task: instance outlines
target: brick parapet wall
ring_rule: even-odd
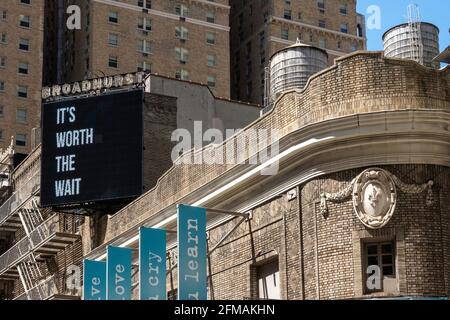
[[[449,168],[426,165],[400,165],[383,167],[407,184],[420,184],[434,179],[433,195],[436,200],[432,206],[426,206],[426,192],[419,194],[407,194],[397,189],[397,207],[391,220],[382,230],[367,230],[354,213],[351,197],[341,202],[329,204],[329,213],[327,217],[323,217],[319,210],[312,209],[320,200],[320,193],[336,192],[347,186],[364,168],[351,170],[328,175],[305,183],[301,188],[304,254],[305,266],[305,299],[336,299],[362,297],[354,288],[362,287],[361,276],[355,273],[354,265],[363,263],[354,255],[354,247],[360,239],[354,239],[355,232],[379,239],[383,235],[398,235],[400,230],[404,235],[404,266],[397,271],[404,279],[400,286],[400,295],[431,295],[435,296],[450,295],[450,290],[448,286],[450,261],[448,251],[450,240],[448,232],[449,211]],[[320,279],[317,287],[317,275]]]
[[[306,126],[323,121],[352,115],[372,112],[422,109],[450,111],[450,68],[435,70],[423,67],[415,62],[384,58],[382,52],[358,52],[336,60],[336,65],[312,77],[304,90],[287,92],[279,99],[270,113],[252,123],[241,133],[225,142],[225,151],[230,146],[236,146],[238,139],[253,129],[280,129],[280,138]],[[173,167],[160,178],[156,187],[112,217],[108,224],[106,241],[110,240],[169,206],[228,171],[240,165],[204,165],[177,165]],[[236,155],[249,157],[250,146],[258,145],[254,138],[250,138],[237,149]],[[211,146],[199,152],[210,152]]]

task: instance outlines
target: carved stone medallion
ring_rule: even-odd
[[[353,205],[356,214],[362,223],[369,228],[374,229],[378,229],[384,227],[390,220],[395,210],[396,202],[396,193],[395,184],[387,171],[376,168],[372,168],[361,173],[354,183],[353,192]]]

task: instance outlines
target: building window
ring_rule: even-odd
[[[340,7],[340,14],[343,15],[347,15],[348,11],[348,5],[346,4],[341,4]]]
[[[319,9],[324,10],[325,8],[325,0],[318,0],[317,3]]]
[[[2,105],[0,105],[0,117],[4,117],[4,106]]]
[[[7,43],[7,37],[6,33],[2,33],[0,36],[0,43],[5,44]]]
[[[26,4],[27,5],[31,4],[31,0],[20,0],[21,5],[22,4]]]
[[[17,109],[16,117],[16,121],[19,123],[23,123],[23,124],[27,123],[27,110],[23,109]]]
[[[140,72],[144,71],[145,72],[151,72],[151,63],[149,63],[145,61],[139,61],[137,65],[137,71]]]
[[[151,0],[138,0],[137,2],[138,6],[146,9],[151,9]]]
[[[175,8],[175,10],[176,14],[182,17],[188,17],[189,11],[187,6],[181,4],[177,4]]]
[[[348,24],[346,23],[342,23],[340,26],[340,31],[343,33],[348,33]]]
[[[18,73],[23,75],[27,75],[28,73],[29,67],[28,63],[24,62],[19,62],[18,67]]]
[[[6,57],[0,57],[0,68],[5,68],[6,66]]]
[[[281,38],[284,40],[289,40],[289,30],[287,29],[282,29],[281,32]]]
[[[396,286],[395,276],[396,278],[395,261],[395,246],[393,242],[383,242],[379,243],[366,243],[364,248],[365,260],[364,264],[365,268],[366,280],[366,293],[370,293],[380,291],[394,291]],[[372,268],[375,268],[380,271],[380,287],[367,287],[367,276],[370,276],[374,274]]]
[[[292,18],[292,11],[287,9],[285,10],[284,11],[284,19],[286,19],[291,20]]]
[[[212,54],[208,54],[207,57],[207,63],[208,67],[215,67],[216,65],[216,56]]]
[[[150,54],[151,52],[151,43],[149,41],[145,40],[138,40],[138,52],[140,52],[146,54]]]
[[[109,56],[108,62],[108,66],[111,68],[118,68],[118,60],[117,56]]]
[[[181,69],[177,69],[175,75],[176,79],[183,80],[189,80],[189,72],[187,70]]]
[[[16,134],[16,146],[23,147],[25,147],[27,145],[26,140],[26,135],[24,134]]]
[[[207,32],[207,43],[210,44],[215,44],[216,42],[216,37],[215,33],[209,32]]]
[[[109,33],[108,38],[108,44],[112,46],[118,46],[118,38],[119,38],[118,34],[113,33]]]
[[[108,14],[108,20],[110,23],[114,23],[117,24],[118,22],[118,12],[110,11]]]
[[[319,40],[319,47],[322,48],[326,48],[326,40],[322,38],[320,39]]]
[[[216,77],[214,76],[208,76],[207,79],[207,84],[208,86],[213,88],[216,87]]]
[[[261,265],[256,268],[257,283],[258,291],[258,299],[270,299],[272,300],[277,299],[281,299],[281,295],[279,275],[279,266],[278,259],[274,261]]]
[[[0,92],[4,92],[5,90],[5,82],[4,81],[0,81]]]
[[[20,38],[19,41],[19,50],[25,51],[29,51],[29,41],[28,39]]]
[[[361,25],[362,24],[357,24],[357,35],[358,37],[362,37],[364,36],[363,33],[363,29]]]
[[[189,51],[187,49],[181,48],[175,48],[176,55],[176,59],[182,63],[187,63],[187,62],[189,58]]]
[[[28,96],[28,88],[27,86],[19,85],[17,91],[17,93],[18,97],[23,98],[27,98]]]
[[[186,40],[188,39],[188,29],[185,27],[176,27],[175,34],[176,38]]]
[[[215,17],[214,13],[210,12],[209,11],[206,15],[206,21],[210,23],[215,23]]]
[[[7,11],[5,10],[0,10],[0,20],[6,20],[7,18]]]
[[[29,16],[21,15],[19,17],[19,25],[20,27],[29,28],[30,26],[30,18]]]
[[[138,29],[146,31],[151,31],[152,29],[152,20],[148,18],[139,17],[138,20]]]

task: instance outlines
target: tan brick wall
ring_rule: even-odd
[[[263,1],[247,1],[245,7],[240,0],[233,0],[232,5],[231,20],[231,76],[233,99],[262,103],[261,99],[263,92],[264,68],[268,66],[271,56],[275,53],[299,39],[304,43],[320,47],[320,40],[325,40],[325,49],[334,51],[330,53],[329,65],[333,64],[336,56],[334,52],[338,52],[342,55],[351,52],[354,45],[357,50],[365,50],[366,38],[357,37],[357,23],[356,0],[343,1],[347,4],[347,15],[340,14],[340,1],[327,1],[324,13],[319,11],[316,0],[292,1],[290,5],[281,0]],[[282,30],[289,30],[289,37],[285,40],[281,39]],[[284,19],[284,10],[291,10],[291,20]],[[348,26],[348,34],[342,33],[340,27],[345,22]],[[247,76],[247,64],[251,64],[252,70],[251,74]],[[325,28],[319,28],[319,20],[325,20]],[[251,55],[247,57],[247,46],[251,42]],[[247,95],[247,87],[250,82],[252,90],[250,96]]]
[[[411,109],[450,110],[450,92],[449,69],[438,71],[424,68],[413,62],[388,59],[384,59],[381,53],[357,53],[338,61],[337,65],[312,78],[307,88],[301,92],[288,92],[278,100],[273,111],[251,124],[251,129],[264,129],[275,128],[281,130],[281,136],[321,121],[362,113]],[[179,165],[172,168],[162,176],[157,186],[143,197],[132,203],[112,217],[108,222],[106,242],[128,229],[155,215],[161,210],[179,201],[184,197],[237,165]],[[248,145],[254,145],[255,141],[249,141],[243,150],[238,150],[237,154],[248,154]],[[237,136],[230,144],[235,143],[240,135]],[[246,134],[245,129],[241,134]]]
[[[383,166],[406,184],[422,184],[430,180],[436,181],[432,192],[436,200],[432,207],[426,206],[426,192],[419,194],[407,194],[398,189],[397,205],[394,215],[386,227],[380,230],[369,230],[365,228],[354,213],[351,197],[339,203],[329,202],[329,212],[326,218],[317,210],[312,209],[320,200],[320,194],[336,192],[346,187],[363,169],[356,169],[325,176],[304,184],[301,191],[305,272],[305,299],[336,299],[361,297],[363,283],[354,270],[354,264],[362,264],[361,256],[354,256],[353,250],[355,243],[353,237],[353,232],[362,232],[368,234],[364,237],[383,240],[386,234],[395,235],[402,229],[403,237],[405,266],[401,268],[397,267],[398,275],[405,279],[401,287],[400,295],[425,295],[444,296],[450,294],[448,286],[447,287],[449,258],[444,252],[448,244],[447,224],[442,221],[448,221],[449,208],[440,202],[440,194],[448,194],[450,168],[423,165]],[[317,273],[320,278],[317,285]],[[353,283],[359,279],[360,283]],[[359,292],[354,291],[356,286]]]
[[[93,2],[86,6],[84,0],[80,0],[84,5],[84,23],[88,24],[86,16],[89,11],[89,24],[88,28],[76,32],[76,49],[75,67],[73,71],[68,73],[68,81],[79,80],[84,77],[92,78],[103,74],[110,75],[137,71],[138,62],[145,62],[151,65],[151,72],[174,78],[178,69],[183,69],[189,72],[189,80],[200,83],[207,83],[208,76],[216,76],[216,87],[212,88],[216,96],[230,98],[230,87],[229,70],[230,66],[229,51],[229,33],[227,29],[229,24],[229,9],[211,4],[195,1],[170,1],[164,0],[152,1],[152,10],[174,15],[176,2],[189,6],[189,19],[194,19],[194,22],[177,20],[149,13],[149,14],[126,8]],[[145,17],[152,20],[152,30],[146,35],[137,28],[138,17]],[[189,58],[186,64],[181,64],[176,58],[175,48],[186,48],[189,52]],[[145,40],[151,43],[151,54],[145,56],[138,51],[138,40]],[[175,37],[175,27],[184,27],[188,29],[188,39],[184,42]],[[108,23],[108,11],[115,11],[120,15],[118,24]],[[215,16],[215,25],[199,25],[205,23],[207,12],[213,12]],[[112,46],[108,44],[108,36],[110,32],[118,35],[118,46]],[[207,54],[216,55],[216,66],[210,68],[207,64]],[[216,41],[214,45],[206,43],[207,31],[216,34]],[[112,68],[108,66],[109,56],[114,56],[118,58],[118,68]],[[121,1],[136,8],[136,1]],[[86,58],[89,58],[89,68],[86,69]],[[222,1],[218,4],[227,5],[227,1]],[[90,37],[87,45],[87,37]]]
[[[16,147],[16,151],[22,153],[27,153],[31,151],[31,129],[40,125],[40,109],[41,105],[40,92],[42,81],[43,53],[44,5],[44,0],[37,0],[28,5],[20,4],[19,1],[2,1],[0,4],[0,10],[7,10],[7,20],[0,20],[0,34],[6,33],[7,37],[7,44],[0,44],[0,57],[6,57],[6,64],[5,68],[0,68],[0,81],[5,82],[5,92],[0,93],[0,103],[4,108],[4,115],[0,117],[0,131],[2,131],[2,136],[0,140],[0,148],[5,148],[10,144],[11,138],[17,134],[25,134],[27,138],[27,142],[25,147]],[[17,85],[24,85],[28,87],[28,98],[19,98],[17,95]],[[27,119],[26,123],[19,123],[16,118],[17,109],[23,109],[27,111]],[[30,28],[19,27],[19,15],[30,16]],[[19,51],[19,38],[29,39],[29,52]],[[28,75],[22,75],[18,73],[18,64],[21,62],[27,62],[29,67]]]

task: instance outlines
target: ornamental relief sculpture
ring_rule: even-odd
[[[397,191],[396,187],[405,193],[414,194],[419,194],[427,190],[426,205],[431,207],[434,203],[432,188],[435,183],[431,180],[425,184],[419,185],[414,184],[410,185],[404,183],[397,177],[385,169],[371,168],[364,171],[359,175],[344,189],[334,194],[325,193],[321,195],[320,212],[325,218],[328,214],[328,206],[327,202],[341,202],[347,199],[351,196],[353,204],[354,211],[359,220],[367,227],[371,229],[379,229],[385,226],[390,220],[394,214],[397,202]]]

